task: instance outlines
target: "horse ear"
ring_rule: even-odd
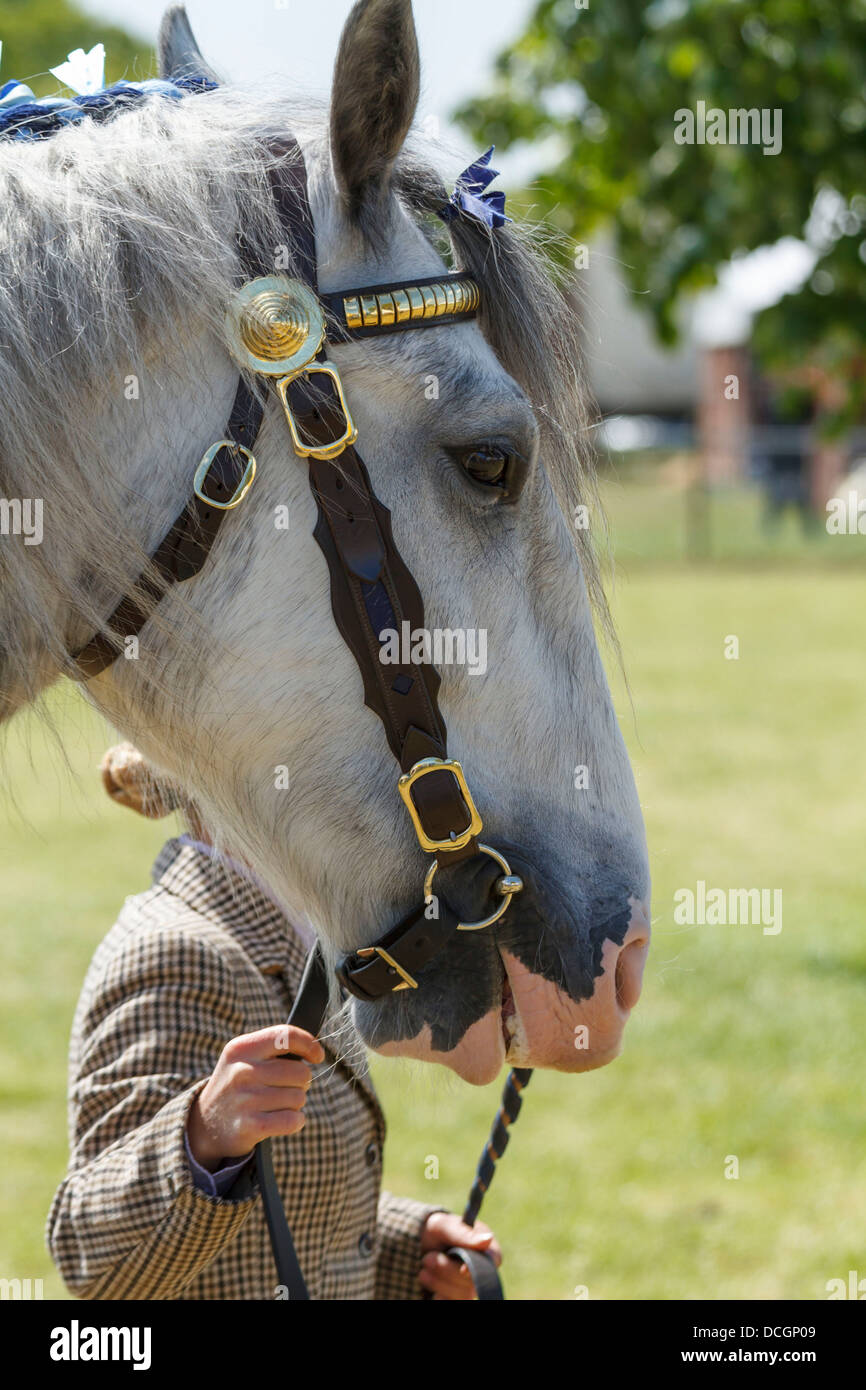
[[[350,215],[356,216],[364,204],[377,202],[387,191],[391,170],[409,131],[419,102],[420,66],[411,0],[359,0],[350,14],[342,34],[334,73],[331,104],[331,156],[336,179]]]
[[[181,77],[203,77],[216,82],[216,76],[201,54],[191,28],[184,5],[175,5],[166,10],[161,23],[158,38],[158,64],[160,77],[169,80]]]

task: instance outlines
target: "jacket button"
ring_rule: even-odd
[[[379,1151],[376,1143],[372,1142],[366,1147],[365,1154],[365,1159],[368,1167],[372,1167],[377,1163],[379,1156]]]
[[[366,1232],[360,1236],[358,1243],[359,1254],[364,1258],[368,1258],[372,1256],[374,1252],[374,1241],[370,1234]]]

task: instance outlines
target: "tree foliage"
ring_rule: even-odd
[[[537,205],[575,242],[583,243],[601,221],[611,224],[630,285],[653,317],[662,342],[676,338],[676,309],[683,296],[715,283],[717,269],[724,261],[788,235],[809,238],[819,258],[808,285],[759,317],[754,342],[765,360],[787,368],[806,359],[821,364],[845,383],[845,415],[858,416],[864,403],[863,328],[866,308],[866,0],[621,0],[539,0],[526,32],[497,59],[491,93],[465,106],[457,116],[478,139],[504,146],[530,141],[539,146]],[[770,156],[755,144],[677,144],[675,112],[701,102],[708,108],[781,110],[782,150]]]

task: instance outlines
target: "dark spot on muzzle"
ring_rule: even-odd
[[[502,848],[514,872],[522,878],[525,886],[495,929],[497,944],[512,954],[533,974],[553,983],[576,1002],[591,998],[603,969],[603,950],[606,940],[622,946],[633,914],[629,899],[639,895],[640,873],[625,874],[619,855],[608,862],[586,855],[586,873],[578,876],[552,873],[541,875],[516,845]],[[558,885],[569,881],[574,884],[567,899]]]

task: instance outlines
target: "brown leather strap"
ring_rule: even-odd
[[[73,669],[69,672],[75,679],[86,681],[101,673],[117,659],[125,639],[139,634],[156,606],[173,584],[190,579],[202,569],[227,514],[221,507],[210,507],[194,493],[150,559],[152,568],[138,576],[130,592],[126,594],[107,619],[105,629],[72,655]],[[255,443],[263,414],[261,403],[242,378],[238,387],[224,438],[248,449]],[[202,489],[206,496],[223,503],[230,499],[241,483],[246,467],[245,459],[232,447],[224,447],[215,456]]]
[[[391,750],[405,773],[422,758],[447,756],[447,730],[436,699],[441,679],[431,663],[411,660],[411,648],[395,662],[383,663],[381,633],[387,630],[402,634],[405,622],[411,632],[424,627],[424,609],[420,591],[394,543],[389,510],[376,498],[364,463],[354,448],[348,448],[334,462],[310,459],[310,485],[317,504],[318,518],[314,535],[328,562],[333,613],[338,627],[362,674],[365,703],[381,718]],[[289,403],[306,442],[323,446],[342,431],[343,420],[336,385],[327,374],[317,374],[311,378],[299,378],[288,387]],[[412,787],[414,802],[426,833],[440,841],[467,829],[471,815],[453,775],[445,770],[431,773]],[[451,863],[477,853],[477,844],[473,838],[462,849],[447,851]]]
[[[438,917],[427,918],[426,905],[422,903],[411,911],[406,917],[377,939],[374,946],[349,953],[340,959],[336,968],[337,977],[346,989],[356,997],[366,1002],[372,1002],[393,992],[402,977],[386,957],[394,961],[412,978],[447,944],[457,930],[458,918],[447,902],[440,898],[438,904]],[[387,955],[380,955],[382,949]]]
[[[310,457],[310,485],[319,511],[314,535],[328,563],[334,619],[362,674],[365,702],[381,719],[391,749],[404,772],[425,757],[446,758],[447,730],[436,700],[441,680],[431,662],[381,662],[380,633],[388,628],[401,634],[404,621],[414,630],[424,627],[424,608],[419,589],[394,543],[389,510],[376,497],[360,454],[351,446],[332,462]],[[275,148],[284,158],[269,173],[280,217],[291,234],[297,266],[313,292],[319,295],[315,233],[309,204],[305,160],[297,142],[287,142]],[[328,374],[297,378],[288,388],[288,400],[303,438],[312,445],[325,446],[341,434],[345,424],[335,383]],[[431,838],[439,840],[462,833],[470,823],[470,814],[454,776],[445,771],[428,774],[412,788],[413,800],[424,828]],[[477,853],[475,838],[460,850],[448,851],[450,863]]]

